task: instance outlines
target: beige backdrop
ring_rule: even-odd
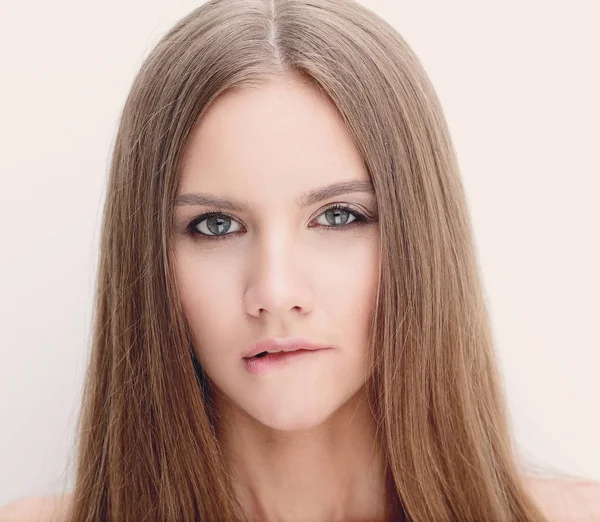
[[[600,156],[599,1],[506,0],[502,2],[454,0],[361,0],[395,26],[419,56],[442,101],[461,165],[474,224],[478,250],[517,437],[522,453],[527,459],[600,481],[600,340],[600,275]],[[161,33],[199,3],[146,0],[87,2],[59,0],[18,3],[6,0],[0,3],[0,251],[0,506],[17,497],[61,491],[65,485],[89,339],[92,296],[105,178],[118,116],[136,70]]]

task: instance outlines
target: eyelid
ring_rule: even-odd
[[[369,218],[370,214],[366,211],[359,208],[351,204],[343,202],[333,202],[328,204],[317,212],[317,214],[310,220],[312,221],[324,213],[333,208],[340,208],[344,210],[352,211],[365,216],[363,217]],[[191,222],[194,223],[194,226],[205,219],[217,215],[226,217],[241,224],[239,219],[225,211],[218,210],[215,206],[205,212],[192,219]]]
[[[337,208],[347,211],[354,214],[355,219],[348,224],[337,226],[332,225],[328,226],[322,225],[317,226],[324,229],[339,230],[350,228],[355,224],[377,221],[377,217],[371,214],[369,211],[359,208],[355,205],[345,202],[331,202],[321,208],[311,220],[311,222],[329,210]],[[185,228],[186,233],[191,235],[194,239],[205,240],[203,239],[211,240],[228,239],[241,231],[220,235],[212,234],[204,234],[196,230],[196,226],[203,221],[213,216],[224,216],[240,224],[243,228],[247,230],[246,226],[238,219],[234,216],[225,211],[218,210],[215,206],[192,219]]]
[[[323,208],[319,210],[315,217],[310,220],[312,221],[323,214],[329,210],[334,209],[338,209],[345,210],[351,213],[354,213],[356,220],[360,220],[363,218],[366,220],[370,220],[371,218],[370,214],[365,210],[363,210],[352,204],[347,203],[343,202],[334,202],[327,205]],[[327,228],[339,228],[334,226],[326,227]]]

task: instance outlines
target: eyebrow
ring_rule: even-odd
[[[295,203],[301,208],[309,206],[326,199],[348,193],[364,192],[374,195],[375,191],[371,180],[349,180],[335,183],[308,191],[295,199]],[[175,206],[201,205],[212,206],[216,206],[227,210],[241,212],[248,211],[250,205],[244,201],[239,201],[222,198],[214,195],[202,193],[188,193],[178,195],[175,200]]]

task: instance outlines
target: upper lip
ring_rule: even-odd
[[[296,337],[294,338],[264,338],[255,343],[243,354],[242,358],[249,358],[266,351],[268,352],[293,351],[301,349],[306,350],[317,350],[329,348],[328,346],[319,344],[313,343],[304,338]]]

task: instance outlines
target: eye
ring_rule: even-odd
[[[236,234],[230,232],[240,232],[239,223],[237,230],[234,224],[232,231],[232,224],[238,223],[235,219],[225,213],[217,212],[210,212],[197,217],[187,226],[186,233],[199,240],[216,240],[227,239]],[[368,217],[361,212],[348,205],[339,203],[331,206],[324,210],[317,218],[318,227],[325,230],[344,229],[349,229],[364,223],[377,220]],[[318,219],[323,215],[325,222],[318,223]]]
[[[335,204],[324,211],[319,217],[324,216],[325,218],[325,224],[321,225],[327,228],[337,228],[346,226],[349,223],[366,221],[366,217],[358,211],[353,209],[347,205],[341,204]]]
[[[210,237],[220,237],[226,235],[230,231],[232,223],[237,223],[232,217],[222,213],[213,212],[208,214],[203,214],[190,223],[190,227],[192,232],[198,235]]]

